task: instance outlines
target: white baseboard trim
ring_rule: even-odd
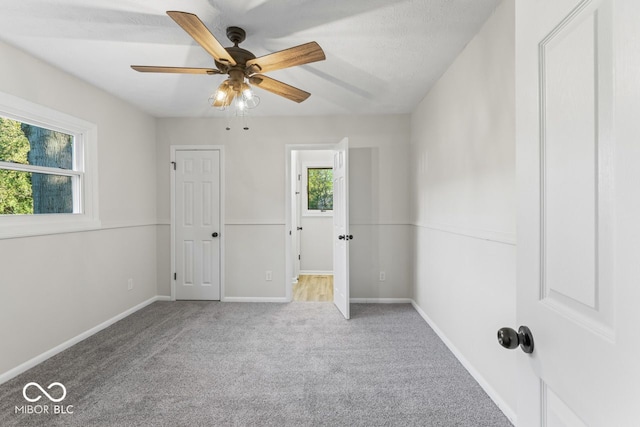
[[[156,301],[171,301],[171,297],[169,296],[156,296]]]
[[[464,367],[479,384],[514,426],[517,425],[515,411],[508,405],[506,403],[484,378],[462,354],[448,338],[444,333],[433,321],[419,306],[414,300],[411,300],[411,304],[420,315],[428,324],[445,344]]]
[[[290,301],[285,297],[225,297],[220,300],[223,302],[258,302],[279,303],[287,303]]]
[[[325,271],[305,270],[301,270],[299,273],[299,275],[326,275],[333,276],[333,271]]]
[[[413,300],[409,298],[350,298],[350,303],[377,303],[386,304],[407,303],[412,303]]]
[[[0,385],[10,380],[37,365],[78,343],[115,323],[120,320],[147,306],[156,301],[169,301],[168,297],[160,296],[155,296],[111,318],[88,330],[37,356],[0,375]]]

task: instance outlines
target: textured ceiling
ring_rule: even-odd
[[[252,115],[312,115],[410,113],[490,15],[500,0],[181,0],[2,0],[0,7],[0,39],[126,100],[155,116],[217,117],[225,114],[207,105],[207,99],[225,76],[158,74],[142,74],[129,69],[131,64],[191,67],[213,67],[213,59],[198,45],[166,14],[165,10],[180,10],[197,14],[224,46],[231,45],[224,32],[227,26],[240,26],[246,30],[247,38],[241,46],[259,56],[314,40],[320,44],[328,58],[324,61],[272,72],[269,76],[313,93],[308,100],[299,104],[258,89],[261,105],[252,111]]]

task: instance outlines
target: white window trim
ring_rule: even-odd
[[[302,162],[302,176],[303,180],[302,185],[302,217],[333,217],[333,210],[328,211],[314,210],[308,210],[308,169],[321,168],[328,168],[332,170],[333,166],[332,162],[312,161],[314,162]]]
[[[97,229],[101,226],[98,215],[97,126],[89,122],[25,100],[5,93],[0,92],[0,115],[11,119],[60,132],[73,135],[75,139],[74,171],[68,171],[69,176],[75,176],[79,177],[80,188],[78,192],[79,198],[73,203],[79,203],[76,207],[82,213],[66,214],[9,215],[0,215],[0,239],[39,235],[64,233]],[[22,170],[22,166],[11,163],[1,162],[7,169]],[[56,169],[56,174],[65,174]],[[30,170],[37,168],[29,165]],[[44,172],[48,168],[42,168]]]

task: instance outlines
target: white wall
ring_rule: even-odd
[[[418,305],[480,376],[507,413],[514,414],[516,407],[516,367],[514,354],[501,348],[496,342],[496,331],[503,326],[517,327],[515,313],[515,163],[514,0],[505,0],[420,104],[412,116],[411,127],[412,212],[414,228],[414,298]]]
[[[300,234],[301,242],[301,272],[327,272],[331,273],[333,269],[333,216],[319,216],[311,214],[304,215],[304,206],[305,200],[303,196],[302,209],[301,225],[303,229]],[[333,151],[310,151],[300,150],[298,160],[303,167],[306,163],[310,166],[327,166],[332,167],[333,163]],[[305,168],[301,167],[302,179],[302,193],[306,193],[305,180]]]
[[[0,91],[25,99],[96,124],[98,129],[99,211],[103,229],[85,232],[0,240],[0,326],[0,376],[33,358],[156,295],[156,248],[155,120],[116,98],[80,80],[1,42]],[[127,278],[134,278],[134,290],[127,291]]]
[[[392,255],[406,260],[410,258],[409,209],[408,192],[398,190],[408,187],[408,148],[410,123],[408,114],[383,116],[317,117],[266,117],[249,119],[250,131],[235,128],[226,132],[224,120],[172,118],[157,120],[158,150],[158,172],[157,179],[159,216],[164,224],[159,230],[158,241],[167,245],[158,249],[158,272],[160,293],[167,296],[170,292],[169,249],[170,189],[169,159],[170,145],[189,144],[213,144],[225,146],[226,188],[226,220],[225,297],[255,297],[284,298],[286,294],[285,265],[285,238],[289,237],[285,225],[285,189],[289,187],[285,175],[285,144],[335,144],[347,135],[350,141],[352,231],[351,296],[363,298],[390,297],[411,297],[411,283],[401,265],[388,267],[387,280],[382,285],[377,281],[379,265],[392,265],[394,260],[387,252],[387,247],[395,247],[399,252]],[[273,271],[273,281],[265,281],[265,270]],[[376,246],[364,246],[364,242],[376,242]],[[357,255],[352,254],[359,248]]]

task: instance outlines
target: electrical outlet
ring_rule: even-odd
[[[127,284],[127,288],[129,291],[132,290],[134,285],[133,280],[132,278],[129,278]]]
[[[272,281],[272,271],[266,271],[265,274],[265,280],[268,281]]]
[[[385,281],[386,279],[386,273],[383,271],[382,270],[379,274],[379,281]]]

